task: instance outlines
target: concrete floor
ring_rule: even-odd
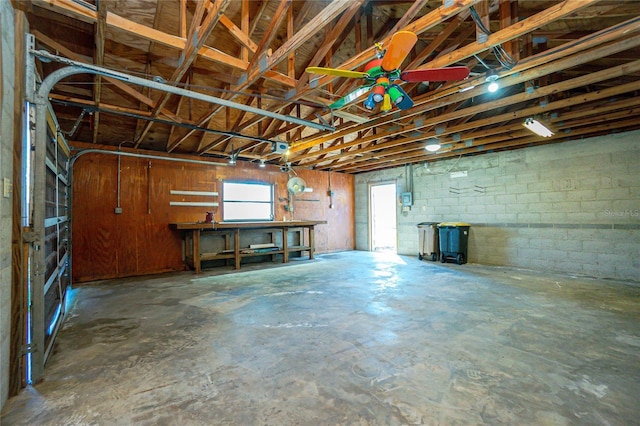
[[[362,425],[429,424],[584,424],[623,425],[638,424],[640,417],[640,290],[639,284],[583,279],[505,268],[420,262],[416,258],[377,253],[347,252],[319,256],[317,260],[224,275],[209,270],[197,277],[191,272],[96,283],[74,289],[72,305],[43,382],[7,402],[1,424],[189,425],[230,424],[236,425],[351,424]]]

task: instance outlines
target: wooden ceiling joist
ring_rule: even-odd
[[[71,129],[81,110],[93,111],[92,126],[79,126],[75,136],[86,143],[118,145],[126,135],[137,136],[137,148],[227,158],[232,144],[241,159],[291,162],[293,166],[356,173],[414,163],[550,143],[636,128],[640,74],[640,3],[587,0],[456,0],[452,2],[357,0],[353,1],[273,0],[173,0],[128,0],[124,2],[79,2],[75,0],[26,0],[23,9],[39,45],[71,59],[140,75],[164,77],[173,84],[188,84],[190,90],[214,93],[225,100],[240,99],[236,104],[255,105],[260,109],[310,121],[334,121],[335,131],[324,131],[257,113],[232,109],[136,87],[106,76],[83,76],[57,84],[50,95],[62,126]],[[464,65],[470,68],[470,78],[460,82],[403,83],[415,104],[409,109],[384,112],[365,110],[357,101],[344,106],[341,117],[325,107],[361,85],[363,80],[326,75],[313,77],[303,69],[316,65],[356,71],[375,57],[375,41],[388,45],[394,32],[411,30],[419,36],[402,70]],[[551,140],[541,140],[520,126],[522,119],[539,115],[557,131]],[[288,141],[292,152],[286,160],[271,151],[269,144],[237,136]],[[485,93],[487,67],[499,70],[501,90],[491,97]],[[426,153],[420,146],[436,133],[444,147],[438,154]],[[491,34],[479,33],[469,11],[473,5]],[[500,47],[518,62],[501,67],[495,48]],[[43,78],[60,66],[39,61],[35,64]],[[114,126],[115,114],[127,116]]]
[[[516,104],[526,100],[539,98],[555,91],[562,87],[566,88],[583,86],[585,80],[596,81],[609,78],[622,72],[622,67],[616,67],[598,73],[543,88],[531,94],[525,93],[514,95],[492,103],[491,108]],[[407,133],[420,132],[423,128],[444,123],[452,119],[458,118],[484,111],[488,107],[485,103],[438,116],[428,120],[398,130],[385,136],[394,136]],[[410,143],[428,138],[437,136],[434,131],[430,134],[419,134],[394,141],[386,147]],[[633,82],[626,85],[619,86],[608,92],[608,96],[622,89],[622,93],[640,89],[640,82]],[[543,110],[551,111],[553,106],[559,107],[562,100],[543,107],[523,110],[525,114],[536,114]],[[314,153],[315,155],[322,154],[355,145],[355,142],[349,142],[336,147],[330,147]],[[640,61],[636,61],[623,67],[632,66],[636,69],[640,69]],[[584,96],[573,99],[576,104],[584,102]],[[507,117],[498,117],[493,120],[494,123],[503,121]],[[360,141],[367,141],[367,137]],[[458,127],[457,132],[462,131]],[[483,125],[489,124],[485,121]],[[477,123],[472,125],[478,127]]]
[[[563,69],[572,67],[615,52],[625,50],[639,45],[639,38],[634,36],[640,29],[640,21],[631,20],[613,29],[603,30],[602,36],[597,38],[588,38],[582,43],[577,43],[569,48],[558,48],[521,62],[509,72],[509,76],[501,79],[502,86],[508,86],[535,79],[543,75]],[[293,145],[291,149],[293,154],[303,148],[321,143],[327,138],[334,137],[375,126],[379,126],[403,117],[413,116],[423,113],[426,109],[419,109],[404,113],[394,113],[372,120],[367,123],[353,126],[336,132],[332,135],[315,138],[310,137]],[[416,108],[428,104],[431,109],[461,100],[471,98],[482,95],[485,90],[482,86],[462,92],[455,84],[453,89],[448,91],[441,91],[434,96],[429,95],[421,99],[415,100]],[[475,86],[475,81],[469,81],[468,87]],[[439,95],[447,100],[438,102]],[[626,36],[622,41],[615,41]],[[483,79],[477,78],[478,83]],[[630,71],[622,71],[626,74]]]

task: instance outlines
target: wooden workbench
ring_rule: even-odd
[[[241,259],[245,257],[283,254],[283,263],[289,262],[289,253],[308,251],[310,260],[314,258],[314,229],[315,225],[327,223],[323,221],[293,220],[295,221],[236,222],[192,223],[169,223],[172,229],[182,231],[185,250],[185,263],[194,269],[196,273],[200,273],[202,261],[225,259],[233,259],[235,269],[240,269]],[[272,241],[275,241],[274,232],[281,233],[282,247],[277,247],[277,250],[265,252],[252,252],[247,248],[240,247],[240,233],[244,230],[260,230],[272,234]],[[217,233],[225,238],[225,250],[214,253],[201,253],[201,233]],[[308,228],[308,245],[303,245],[301,234],[300,245],[288,246],[288,231],[293,230],[303,231]],[[233,236],[233,244],[230,243]]]

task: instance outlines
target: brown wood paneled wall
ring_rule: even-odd
[[[121,214],[114,213],[117,206],[118,157],[111,154],[93,153],[79,156],[73,168],[72,231],[72,272],[74,281],[79,282],[183,270],[181,235],[167,226],[172,222],[193,222],[205,220],[207,211],[214,211],[214,220],[222,221],[222,181],[227,180],[268,182],[276,185],[275,210],[277,220],[290,219],[326,220],[328,224],[316,226],[316,249],[318,253],[351,250],[355,248],[355,220],[354,179],[352,175],[297,169],[298,176],[304,179],[313,192],[305,192],[295,197],[293,216],[286,211],[288,192],[286,186],[289,176],[274,165],[262,169],[253,163],[238,162],[236,166],[215,166],[122,156],[120,164],[120,200]],[[170,201],[219,201],[220,207],[200,207],[170,206]],[[220,194],[215,200],[211,197],[172,195],[171,190],[216,191]],[[329,178],[333,194],[333,209],[330,205]]]

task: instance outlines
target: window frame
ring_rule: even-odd
[[[222,185],[222,220],[225,222],[256,222],[273,221],[275,216],[275,186],[273,183],[261,181],[243,180],[223,180]],[[251,199],[241,200],[230,200],[226,199],[226,194],[225,185],[227,184],[244,185],[254,185],[266,187],[269,187],[270,197],[270,201],[250,200]],[[227,218],[227,209],[226,207],[228,203],[238,204],[243,203],[249,203],[253,204],[257,203],[262,204],[269,204],[269,217],[261,218]]]

